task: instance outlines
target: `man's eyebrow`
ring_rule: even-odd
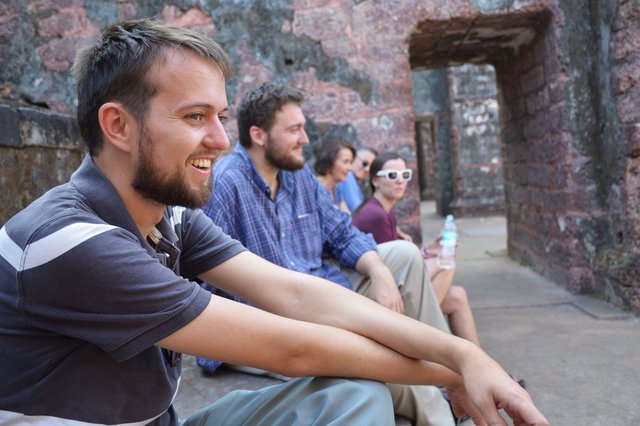
[[[194,102],[196,103],[185,104],[178,107],[179,110],[184,110],[194,108],[215,109],[215,108],[212,104],[208,103],[198,102]],[[229,106],[225,106],[223,109],[218,112],[219,113],[227,113],[229,110]]]
[[[300,122],[289,125],[285,128],[288,129],[295,128],[298,127],[303,127],[305,126],[305,122]]]

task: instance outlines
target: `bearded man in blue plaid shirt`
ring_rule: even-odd
[[[309,142],[305,129],[305,118],[301,108],[303,93],[286,86],[266,83],[246,93],[239,106],[237,117],[240,142],[230,154],[215,166],[212,196],[204,211],[223,231],[239,241],[252,252],[282,267],[321,277],[362,294],[391,309],[445,331],[449,330],[429,280],[422,256],[416,245],[405,241],[396,241],[377,245],[371,236],[363,233],[353,226],[349,215],[335,208],[328,192],[305,164],[302,147]],[[417,425],[450,425],[454,422],[448,405],[436,388],[431,386],[390,385],[396,413],[409,418]],[[200,358],[197,363],[206,370],[212,371],[219,366],[219,362]]]

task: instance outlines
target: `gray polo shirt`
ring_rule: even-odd
[[[181,367],[179,355],[153,346],[156,342],[178,330],[198,316],[207,305],[211,295],[192,281],[199,275],[241,252],[244,248],[226,235],[200,211],[170,206],[156,227],[161,235],[156,244],[150,244],[142,237],[115,189],[87,156],[68,183],[52,189],[10,220],[0,230],[0,423],[13,420],[24,424],[148,424],[169,425],[178,423],[171,403],[177,391]]]

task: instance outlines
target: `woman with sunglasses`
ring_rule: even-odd
[[[412,177],[412,170],[407,168],[405,160],[398,154],[394,152],[385,152],[376,158],[371,165],[370,174],[370,183],[373,194],[354,214],[352,223],[364,232],[371,233],[378,244],[398,239],[412,241],[411,237],[400,230],[397,225],[397,219],[393,209],[395,205],[403,196]],[[465,290],[461,287],[452,285],[455,269],[442,269],[437,266],[435,254],[440,247],[436,239],[429,247],[429,256],[425,255],[425,260],[432,284],[441,306],[442,312],[448,316],[452,333],[479,345],[479,341],[474,320]]]
[[[345,181],[349,172],[356,153],[355,148],[348,142],[339,138],[334,138],[323,141],[316,147],[314,169],[317,175],[318,179],[329,192],[335,206],[340,209],[348,213],[351,213],[342,195],[336,188],[337,184]]]

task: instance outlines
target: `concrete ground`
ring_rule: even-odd
[[[529,391],[535,403],[553,425],[625,426],[640,425],[640,319],[603,302],[584,296],[575,296],[531,271],[512,262],[506,255],[506,225],[504,217],[462,218],[457,221],[461,241],[458,249],[456,284],[466,287],[474,311],[482,347],[511,373],[526,379]],[[194,358],[185,356],[181,389],[174,404],[182,418],[234,389],[254,389],[280,381],[222,369],[213,376],[205,376],[195,364]],[[434,203],[422,203],[422,223],[425,240],[437,235],[444,221],[434,213]]]

